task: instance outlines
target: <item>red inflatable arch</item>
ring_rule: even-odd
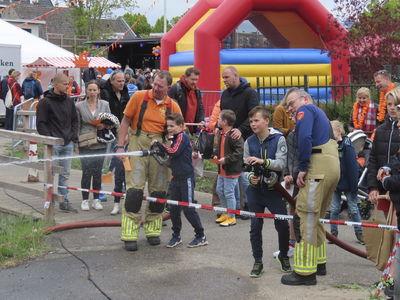
[[[198,84],[203,90],[214,91],[220,90],[220,60],[219,53],[221,49],[220,42],[227,38],[246,18],[277,48],[301,48],[328,49],[333,37],[340,31],[336,28],[328,30],[329,22],[328,17],[331,13],[317,0],[224,0],[199,0],[197,4],[161,39],[162,46],[161,69],[169,70],[169,55],[176,53],[176,44],[210,9],[215,9],[194,31],[194,66],[202,71]],[[348,65],[345,59],[332,60],[332,75],[337,77],[343,75],[348,78]]]

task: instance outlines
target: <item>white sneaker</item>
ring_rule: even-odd
[[[92,205],[92,207],[96,210],[103,210],[103,208],[101,204],[99,199],[94,199]]]
[[[289,245],[288,257],[294,257],[295,248],[290,246]],[[279,255],[280,251],[277,251],[273,253],[273,257],[277,257]]]
[[[81,210],[84,211],[90,211],[89,202],[88,200],[83,200],[81,206]]]
[[[117,215],[119,212],[119,203],[114,203],[114,207],[111,213],[111,215]]]

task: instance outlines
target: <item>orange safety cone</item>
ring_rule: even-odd
[[[36,162],[37,162],[37,143],[35,142],[30,142],[29,151],[29,161]],[[39,182],[39,174],[37,169],[29,168],[28,178],[28,182]]]

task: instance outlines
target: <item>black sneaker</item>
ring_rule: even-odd
[[[355,234],[358,241],[361,245],[365,245],[365,243],[362,231],[357,231]]]
[[[331,230],[331,235],[335,237],[336,238],[338,238],[338,231],[333,230],[332,232]],[[328,240],[328,244],[334,244],[332,241]]]
[[[250,277],[257,278],[261,276],[261,275],[264,271],[263,264],[261,263],[254,263],[253,268],[250,274]]]
[[[168,244],[167,245],[168,248],[172,248],[177,246],[178,245],[182,243],[181,237],[172,237]]]
[[[292,272],[291,265],[290,267],[290,262],[288,257],[284,258],[279,254],[276,258],[277,262],[279,263],[281,267],[281,271],[287,273]]]
[[[387,285],[384,291],[384,294],[389,298],[393,298],[394,296],[394,283],[391,279],[388,283],[387,281]]]
[[[59,211],[62,212],[69,213],[73,212],[71,213],[78,213],[78,210],[77,209],[72,207],[69,203],[60,203],[59,207]]]

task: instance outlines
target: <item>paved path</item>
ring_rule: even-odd
[[[67,248],[87,263],[90,269],[92,278],[105,293],[112,299],[259,299],[364,299],[364,292],[338,288],[333,286],[350,286],[356,283],[365,288],[379,280],[380,272],[375,269],[372,262],[349,253],[333,245],[327,245],[328,261],[328,276],[318,277],[318,285],[310,287],[289,287],[281,284],[280,279],[283,274],[271,254],[277,250],[277,235],[272,220],[264,220],[264,267],[266,272],[259,278],[254,279],[249,277],[253,262],[249,238],[249,221],[238,220],[237,226],[223,228],[215,223],[216,213],[200,209],[199,213],[210,245],[192,249],[186,247],[193,237],[193,230],[184,218],[182,235],[183,243],[173,250],[165,247],[171,236],[170,221],[163,227],[160,246],[150,246],[145,239],[142,228],[138,242],[139,251],[132,253],[125,251],[120,240],[120,227],[75,229],[52,234],[47,238],[51,249],[49,253],[16,267],[0,271],[0,299],[106,299],[87,279],[87,270],[83,263],[61,248],[59,237]],[[121,216],[110,216],[113,204],[112,197],[108,197],[108,202],[103,203],[104,210],[66,214],[55,211],[55,219],[58,224],[88,221],[120,220]],[[27,168],[13,167],[2,168],[0,178],[41,189],[42,183],[29,184],[24,182],[27,178]],[[0,209],[16,212],[30,213],[33,209],[10,197],[0,190]],[[31,205],[39,211],[43,213],[43,199],[7,190],[8,194]],[[339,235],[340,239],[364,251],[364,246],[357,244],[353,227],[341,226]],[[71,171],[70,186],[80,187],[81,171]],[[80,192],[70,191],[69,199],[75,207],[79,207],[81,199]],[[210,205],[211,195],[197,192],[195,196],[199,203]],[[105,190],[112,191],[112,184],[105,184]],[[347,219],[347,211],[340,215],[341,219]]]

